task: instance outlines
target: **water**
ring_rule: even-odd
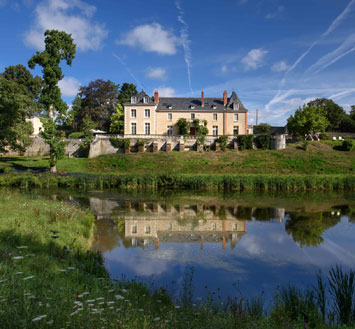
[[[319,270],[326,271],[336,263],[346,268],[355,268],[355,195],[343,193],[299,193],[277,194],[244,193],[230,194],[178,192],[173,191],[156,194],[150,192],[134,193],[114,191],[110,192],[90,192],[86,194],[63,197],[88,208],[95,214],[97,230],[92,248],[103,253],[106,267],[112,278],[119,279],[123,277],[142,281],[157,287],[165,287],[172,296],[180,296],[186,268],[194,268],[193,284],[195,297],[203,297],[210,293],[217,297],[237,296],[252,297],[263,292],[267,300],[271,297],[276,287],[288,284],[304,287],[315,283],[315,274]]]

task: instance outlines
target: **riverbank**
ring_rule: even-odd
[[[310,296],[310,291],[303,292],[291,287],[278,290],[273,305],[266,310],[262,295],[247,300],[239,297],[224,301],[212,297],[202,301],[195,301],[192,296],[193,271],[186,269],[181,299],[173,302],[164,290],[151,290],[138,282],[111,282],[103,266],[101,256],[89,251],[90,241],[94,227],[92,215],[83,209],[55,200],[55,195],[50,199],[38,198],[35,193],[30,198],[16,191],[8,190],[0,195],[0,297],[0,328],[164,328],[305,328],[336,328],[335,323],[341,323],[346,318],[341,318],[335,313],[333,326],[323,324],[321,306],[318,310],[317,298]],[[327,301],[327,310],[336,312],[332,301]]]
[[[66,157],[58,162],[58,171],[63,173],[104,174],[116,175],[120,174],[149,175],[168,175],[209,174],[218,175],[222,174],[235,175],[247,174],[308,175],[317,175],[321,174],[332,175],[342,175],[353,174],[355,170],[355,150],[348,152],[337,150],[341,142],[326,141],[322,142],[311,142],[305,152],[302,143],[289,144],[285,150],[276,151],[270,150],[254,150],[217,152],[213,151],[203,153],[193,152],[172,152],[121,154],[102,156],[90,159],[84,158],[70,158]],[[48,157],[0,157],[0,171],[9,171],[13,170],[21,172],[25,171],[40,172],[48,170]]]

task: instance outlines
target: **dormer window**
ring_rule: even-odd
[[[195,106],[193,105],[190,106],[191,109],[195,109]]]
[[[215,105],[212,106],[213,109],[217,109],[217,106]]]
[[[235,110],[239,110],[240,106],[239,103],[233,103],[233,109]]]
[[[136,96],[132,96],[131,98],[131,102],[132,104],[136,104],[137,102],[137,97]]]
[[[169,104],[168,109],[172,109],[172,105],[170,105]]]
[[[144,96],[143,101],[145,104],[149,103],[149,97],[145,97]]]

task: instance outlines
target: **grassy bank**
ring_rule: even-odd
[[[246,174],[218,174],[212,175],[198,174],[122,174],[113,176],[111,175],[63,175],[39,174],[18,174],[11,173],[0,175],[0,186],[23,187],[21,188],[38,187],[44,188],[53,187],[98,188],[134,188],[139,189],[150,188],[154,189],[169,188],[175,188],[195,190],[221,190],[225,191],[242,190],[273,190],[277,191],[282,190],[346,190],[351,191],[355,190],[355,175],[290,175],[260,174],[256,175]]]
[[[141,284],[134,282],[120,282],[112,283],[108,278],[100,256],[88,251],[93,227],[93,216],[83,210],[55,200],[29,199],[18,193],[8,191],[0,195],[0,328],[176,328],[337,328],[337,324],[349,324],[348,329],[355,320],[354,295],[345,287],[353,273],[334,270],[334,286],[339,295],[339,299],[331,299],[327,293],[323,294],[323,290],[331,292],[329,284],[323,277],[315,290],[310,289],[302,291],[292,287],[282,288],[276,291],[273,303],[267,312],[261,295],[252,299],[232,298],[222,303],[211,298],[198,303],[192,299],[193,274],[188,269],[185,273],[183,288],[180,300],[173,302],[163,290],[151,291]],[[323,318],[328,318],[334,325],[324,324]]]
[[[338,174],[353,174],[355,170],[355,151],[345,152],[334,149],[338,142],[326,141],[328,142],[311,142],[306,151],[302,149],[302,144],[289,144],[285,150],[276,151],[268,150],[248,150],[237,152],[230,150],[223,152],[212,152],[199,153],[194,151],[188,152],[178,152],[174,151],[170,153],[160,152],[155,154],[149,153],[120,154],[87,159],[65,158],[60,160],[57,167],[59,171],[67,173],[108,174],[114,175],[119,174],[172,174],[176,175],[189,174],[269,174],[299,175]],[[11,168],[20,171],[32,170],[41,171],[48,169],[48,158],[42,157],[0,157],[0,169]]]

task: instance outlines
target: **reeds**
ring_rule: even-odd
[[[4,174],[0,176],[0,186],[9,186],[25,188],[36,187],[40,187],[44,188],[51,187],[102,188],[135,188],[140,189],[151,188],[155,189],[170,188],[175,188],[199,190],[222,190],[226,191],[241,190],[345,190],[351,191],[355,190],[355,175],[291,175],[235,174],[215,175],[193,174],[154,174],[136,175],[132,174],[108,175],[75,175],[27,174]]]

